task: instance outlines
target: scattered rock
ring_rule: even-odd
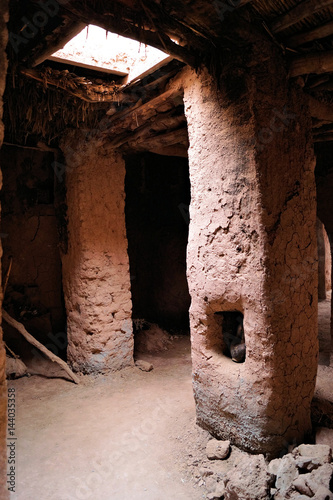
[[[296,494],[289,497],[292,498],[294,500],[309,500],[309,497],[305,495],[301,494]]]
[[[331,449],[328,445],[320,444],[312,445],[302,444],[294,449],[292,453],[294,457],[306,457],[305,460],[309,460],[314,466],[318,467],[326,463],[330,463],[332,459]]]
[[[299,474],[295,461],[291,454],[288,454],[283,457],[279,466],[277,473],[276,483],[276,487],[281,495],[286,495],[290,490],[291,492],[293,482],[298,478]]]
[[[200,468],[199,472],[201,476],[201,477],[205,477],[213,475],[213,471],[210,470],[210,469],[203,467],[201,468]]]
[[[225,491],[225,486],[223,482],[217,482],[214,491],[208,493],[207,498],[209,500],[219,500],[224,497]]]
[[[332,485],[333,473],[333,464],[325,464],[312,472],[306,480],[307,484],[314,494],[318,491],[319,488],[323,486],[329,490]]]
[[[227,500],[247,500],[251,499],[262,500],[269,498],[269,493],[272,480],[272,475],[268,473],[266,463],[263,455],[245,456],[231,472],[230,472],[226,481],[224,498]]]
[[[135,366],[141,370],[147,372],[149,372],[153,370],[153,365],[150,363],[142,360],[139,360],[135,361]]]
[[[295,459],[296,465],[298,469],[304,469],[310,471],[319,467],[320,464],[318,463],[317,459],[314,459],[310,457],[299,457]]]
[[[331,429],[324,427],[319,427],[316,432],[316,436],[315,441],[316,439],[316,444],[322,444],[330,446],[331,450],[333,450],[333,429]]]
[[[271,461],[268,466],[268,472],[275,476],[276,477],[280,466],[281,464],[282,459],[275,459]]]
[[[315,500],[333,500],[333,496],[332,492],[323,486],[321,486],[318,490],[313,498]]]
[[[296,490],[300,493],[309,497],[310,497],[314,496],[312,491],[307,484],[306,480],[309,478],[310,474],[303,474],[305,475],[301,475],[293,481],[293,485]]]
[[[206,450],[207,455],[208,459],[213,460],[221,460],[225,459],[229,455],[230,449],[230,441],[221,441],[214,439],[212,439],[207,443]]]
[[[6,377],[9,378],[19,378],[28,375],[28,371],[27,367],[21,360],[17,358],[13,358],[9,356],[6,356]]]

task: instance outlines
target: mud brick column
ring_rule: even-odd
[[[131,313],[132,309],[129,264],[125,223],[125,196],[124,189],[125,165],[121,156],[110,150],[96,146],[93,142],[79,141],[75,135],[66,139],[62,145],[66,160],[66,175],[68,231],[68,251],[63,256],[63,280],[67,317],[68,339],[68,357],[73,369],[86,373],[95,373],[107,370],[118,370],[133,364],[133,338]]]
[[[301,92],[289,83],[278,53],[268,44],[262,43],[242,52],[231,57],[232,63],[226,65],[217,89],[216,81],[204,70],[198,74],[188,71],[184,78],[184,96],[190,143],[189,154],[191,194],[187,273],[192,302],[190,311],[193,367],[193,381],[198,423],[219,438],[226,438],[247,451],[275,456],[290,443],[301,441],[311,428],[310,405],[314,393],[318,353],[317,330],[317,280],[316,213],[314,168],[315,164],[311,138],[311,122]],[[237,365],[224,353],[221,318],[224,311],[238,311],[243,314],[246,345],[246,361]]]
[[[7,481],[7,449],[6,445],[7,413],[7,390],[5,368],[6,359],[2,336],[2,330],[0,327],[0,498],[6,500],[9,496]],[[4,134],[4,126],[2,121],[3,111],[3,104],[2,97],[5,91],[7,67],[7,59],[5,51],[8,39],[8,34],[6,24],[8,21],[8,0],[0,0],[0,146],[2,145]],[[0,298],[0,306],[2,303],[3,295],[1,291]],[[2,185],[2,177],[0,172],[0,189]],[[0,256],[2,256],[2,248],[0,242]]]

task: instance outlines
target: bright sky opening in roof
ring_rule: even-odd
[[[136,41],[111,33],[107,32],[103,29],[93,25],[89,25],[70,41],[66,44],[64,48],[54,53],[50,59],[66,62],[83,65],[93,66],[99,70],[114,71],[129,75],[129,81],[146,71],[168,57],[168,55],[152,47],[143,45]]]

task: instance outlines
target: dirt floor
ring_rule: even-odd
[[[105,500],[156,500],[175,499],[194,500],[205,498],[203,488],[198,485],[201,477],[191,477],[187,465],[194,455],[200,455],[210,435],[196,427],[191,381],[190,347],[188,338],[180,338],[173,341],[173,347],[159,355],[142,357],[154,364],[154,371],[147,373],[135,368],[107,376],[90,377],[84,376],[79,386],[58,378],[50,379],[38,376],[26,377],[8,383],[16,389],[17,407],[17,493],[11,496],[18,500],[69,500],[82,499]],[[56,367],[48,366],[48,376],[59,373]],[[39,370],[45,373],[45,366]]]
[[[36,375],[9,382],[9,386],[15,388],[17,404],[17,492],[10,497],[16,500],[136,500],[197,500],[206,498],[205,480],[199,472],[205,457],[204,450],[210,435],[195,425],[195,411],[191,383],[190,343],[188,337],[178,337],[168,349],[159,354],[140,356],[145,360],[154,364],[154,371],[144,372],[134,368],[106,376],[82,376],[80,386],[58,377],[60,372],[57,366],[38,360],[38,371],[36,359],[30,364],[30,372],[47,373],[50,378]],[[333,389],[333,367],[328,366],[329,355],[328,349],[330,308],[328,300],[319,304],[320,320],[320,343],[325,352],[320,357],[317,394],[332,399]]]

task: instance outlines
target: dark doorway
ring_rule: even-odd
[[[171,331],[189,331],[189,311],[190,299],[186,275],[186,251],[188,236],[190,189],[188,158],[170,157],[149,153],[126,157],[126,220],[131,277],[133,308],[133,319],[143,319],[161,326]]]

